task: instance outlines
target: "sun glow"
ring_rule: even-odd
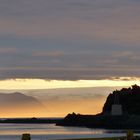
[[[0,83],[0,89],[6,89],[10,90],[15,89],[48,89],[65,88],[71,88],[88,87],[110,87],[125,86],[130,86],[135,84],[140,85],[140,79],[138,78],[132,78],[132,80],[129,78],[126,79],[128,80],[125,80],[121,78],[117,79],[113,79],[97,80],[81,80],[73,81],[65,80],[67,81],[59,80],[53,80],[35,79],[13,79],[1,80]]]

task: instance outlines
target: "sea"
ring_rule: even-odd
[[[98,129],[94,129],[78,127],[69,127],[57,126],[54,124],[0,124],[0,140],[21,140],[21,137],[23,133],[30,133],[31,135],[31,140],[54,140],[58,139],[62,140],[65,139],[84,138],[96,138],[109,137],[126,136],[126,134],[127,130],[114,130]],[[138,131],[137,135],[139,135],[140,134]]]

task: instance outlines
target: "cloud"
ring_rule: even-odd
[[[130,52],[124,51],[116,53],[114,52],[110,53],[110,51],[105,54],[101,55],[100,52],[96,54],[92,51],[87,53],[85,52],[75,52],[51,51],[41,51],[35,52],[31,50],[30,50],[26,53],[24,53],[21,49],[19,52],[14,54],[14,56],[10,51],[10,54],[5,55],[1,55],[0,64],[0,78],[2,79],[15,78],[35,78],[65,80],[76,80],[83,79],[87,80],[98,79],[107,79],[113,77],[139,77],[139,60],[140,58],[138,53]]]
[[[0,69],[0,73],[1,79],[8,79],[25,78],[29,78],[48,79],[65,80],[77,80],[81,79],[86,80],[91,80],[96,79],[98,80],[103,79],[107,79],[115,76],[118,77],[134,77],[135,74],[135,77],[139,77],[139,68],[134,68],[132,72],[132,69],[128,69],[128,67],[118,68],[116,67],[108,69],[109,68],[94,68],[90,69],[80,68],[79,69],[73,68],[42,68],[24,67],[16,67],[14,68],[4,68]]]
[[[35,53],[34,51],[32,55],[36,57],[60,57],[64,55],[64,52],[60,51],[55,51],[51,52],[45,51],[36,51]]]
[[[3,11],[8,8],[6,16],[4,12],[1,12],[0,17],[2,17],[0,23],[0,28],[1,34],[9,34],[18,36],[39,37],[49,38],[54,39],[58,38],[63,39],[77,38],[84,39],[92,41],[93,40],[103,40],[107,41],[109,40],[113,42],[122,43],[139,43],[139,26],[140,28],[139,21],[140,21],[138,13],[140,12],[139,7],[140,2],[132,1],[134,2],[128,1],[120,1],[114,2],[111,0],[105,0],[105,2],[98,1],[78,1],[80,0],[74,1],[59,1],[59,2],[55,0],[52,2],[48,0],[46,1],[42,0],[39,2],[30,0],[30,1],[19,2],[15,1],[15,3],[10,5],[10,3],[5,2],[1,2]],[[23,17],[23,19],[20,18]]]
[[[140,20],[139,16],[140,8],[139,10],[140,1],[123,0],[125,1],[101,0],[70,0],[65,1],[63,0],[39,0],[41,1],[33,0],[24,1],[20,0],[13,0],[12,2],[9,0],[2,0],[0,3],[0,49],[0,78],[38,78],[67,80],[88,79],[101,79],[113,77],[132,76],[132,77],[139,76],[139,67],[140,61],[139,53],[140,49],[139,47],[140,43],[139,36]]]
[[[6,55],[17,54],[19,51],[19,49],[14,47],[0,47],[0,52],[1,56],[2,54]]]

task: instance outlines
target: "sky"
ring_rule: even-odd
[[[94,87],[110,87],[129,86],[135,84],[139,85],[140,73],[140,57],[139,53],[140,49],[140,38],[139,40],[140,32],[140,0],[116,0],[118,1],[110,0],[38,0],[0,0],[0,90],[39,89],[50,89],[71,88]]]

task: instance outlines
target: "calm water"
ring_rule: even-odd
[[[103,129],[93,129],[74,127],[66,127],[56,126],[53,124],[0,124],[0,140],[21,140],[21,135],[24,133],[30,133],[32,137],[32,140],[40,140],[57,139],[74,138],[84,138],[89,137],[87,138],[96,137],[105,137],[118,136],[123,136],[125,135],[125,131],[118,130],[114,130],[110,131]]]

